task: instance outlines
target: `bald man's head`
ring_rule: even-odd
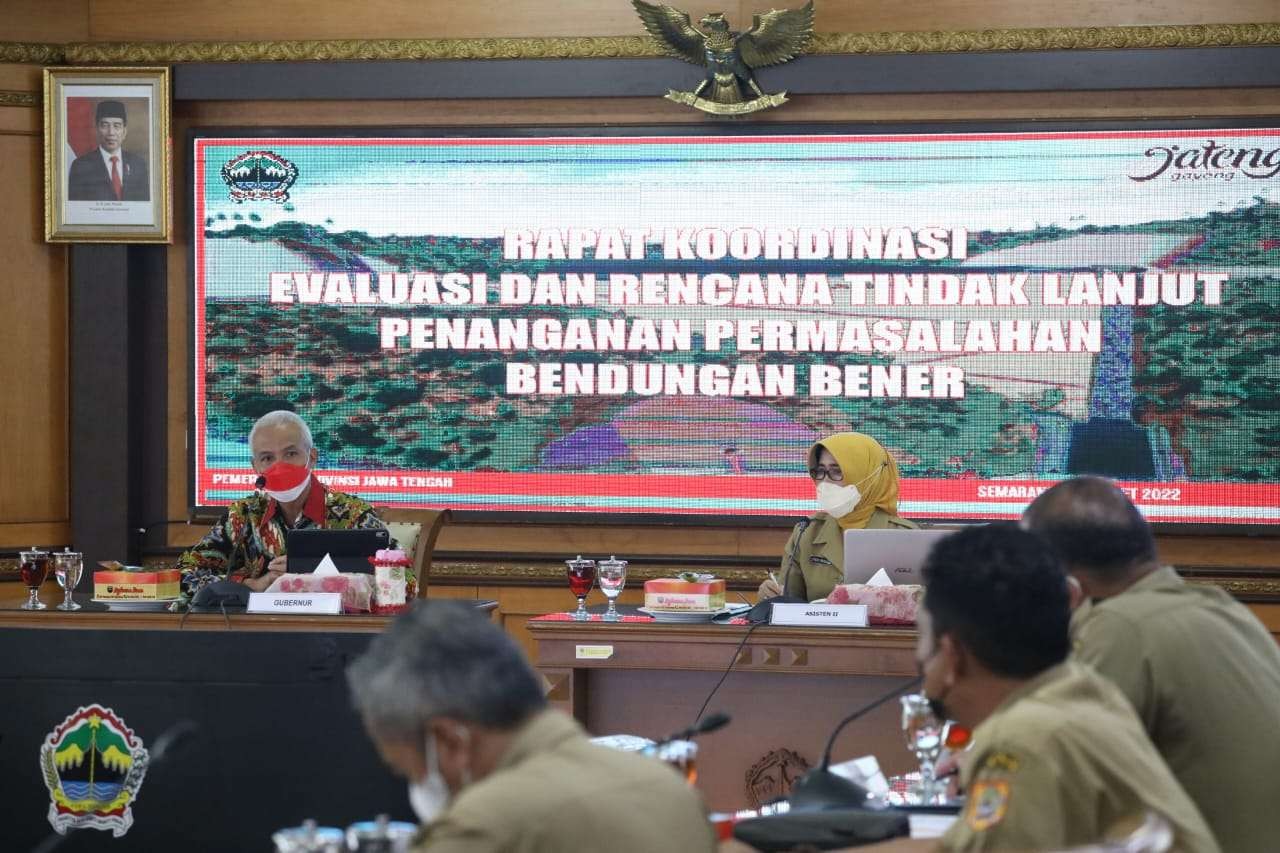
[[[1023,526],[1046,538],[1071,570],[1090,572],[1101,577],[1118,579],[1157,560],[1155,543],[1148,524],[1130,500],[1111,481],[1098,477],[1084,476],[1062,482],[1041,494],[1023,513]]]

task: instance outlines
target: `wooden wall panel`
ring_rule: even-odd
[[[8,108],[0,107],[0,136],[14,136],[37,140],[37,145],[42,131],[42,120],[40,112],[37,108]],[[43,241],[43,224],[41,221],[41,230],[37,236]],[[17,211],[7,211],[6,215],[11,216],[15,215]],[[43,216],[42,210],[38,215]],[[42,196],[40,200],[42,206]]]
[[[42,84],[42,74],[40,66],[21,64],[0,64],[0,95],[21,97],[22,102],[0,107],[0,134],[8,135],[14,134],[34,138],[38,144],[42,134],[42,114],[39,107]],[[43,225],[37,237],[43,238]],[[9,102],[10,98],[6,96],[5,101]]]
[[[174,3],[169,0],[89,0],[89,39],[94,41],[237,40],[376,38],[446,38],[639,35],[644,31],[628,0],[519,0],[460,3],[455,0],[366,0],[354,8],[350,1],[280,0],[269,5],[253,0],[224,0],[220,2]],[[1240,0],[1225,5],[1182,0],[1027,0],[1021,3],[994,3],[989,0],[907,0],[852,4],[844,0],[816,0],[816,27],[823,32],[854,32],[988,29],[993,28],[1068,27],[1262,22],[1278,20],[1274,0]],[[800,6],[800,0],[744,0],[740,2],[688,0],[674,4],[697,18],[708,11],[724,11],[735,28],[748,28],[753,14],[770,8]]]
[[[217,3],[202,3],[200,14],[192,14],[192,4],[177,4],[164,0],[90,0],[92,41],[142,40],[240,40],[361,38],[390,39],[629,35],[644,32],[628,0],[561,0],[557,2],[532,2],[525,0],[460,3],[453,0],[363,0],[356,9],[350,2],[287,0],[266,4],[252,0],[223,0]],[[737,5],[696,0],[686,7],[697,14]]]
[[[1280,643],[1280,604],[1264,603],[1252,603],[1248,606],[1259,619],[1276,638]]]
[[[0,339],[0,384],[3,402],[0,410],[0,550],[24,547],[33,544],[63,544],[68,541],[67,332],[66,249],[43,242],[43,150],[39,110],[31,106],[0,107],[0,197],[4,198],[5,213],[0,220],[0,315],[6,320]],[[0,90],[35,91],[38,69],[25,66],[8,66],[0,77]]]
[[[89,12],[90,0],[0,0],[0,39],[6,41],[29,42],[50,42],[57,43],[88,40],[89,36]]]
[[[41,66],[26,64],[8,64],[0,63],[0,90],[9,91],[17,91],[34,94],[39,92],[42,87],[42,70]]]
[[[1031,0],[1019,3],[993,2],[989,0],[899,0],[895,2],[853,3],[846,0],[815,0],[816,29],[827,32],[917,31],[1052,27],[1091,27],[1223,23],[1251,23],[1276,20],[1277,7],[1272,0],[1253,0],[1215,5],[1173,0]],[[734,23],[749,26],[751,16],[772,8],[800,6],[800,0],[745,0],[738,4],[740,11]]]
[[[1110,92],[949,93],[904,96],[893,94],[817,96],[793,96],[784,109],[770,111],[750,120],[753,125],[810,122],[911,122],[1094,119],[1260,116],[1280,114],[1280,87],[1207,90],[1125,90]],[[175,110],[175,130],[179,120],[186,126],[404,126],[428,128],[435,126],[481,126],[706,124],[706,118],[656,95],[652,98],[464,100],[368,101],[355,105],[340,101],[179,103]],[[175,131],[175,156],[184,143]]]
[[[1038,119],[1280,115],[1280,88],[1221,90],[1125,91],[1102,93],[1032,93],[893,96],[796,97],[791,105],[756,120],[781,122],[938,121],[950,119]],[[213,102],[178,104],[175,116],[175,140],[184,140],[186,128],[198,126],[459,126],[579,124],[585,122],[619,124],[699,124],[703,119],[656,97],[651,99],[368,102],[355,105],[343,102]],[[505,551],[558,556],[566,551],[766,557],[780,553],[788,531],[776,528],[513,525],[453,525],[443,531],[438,549],[454,552]],[[188,313],[186,258],[188,246],[183,175],[185,156],[179,145],[175,158],[176,240],[170,251],[169,517],[180,518],[186,513],[186,468]],[[1185,565],[1276,567],[1280,560],[1275,538],[1163,536],[1160,547],[1165,558]],[[171,528],[170,545],[188,546],[204,531],[201,525]]]

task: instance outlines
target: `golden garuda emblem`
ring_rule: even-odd
[[[669,90],[665,98],[717,115],[743,115],[779,105],[787,101],[785,91],[774,94],[764,93],[754,79],[753,69],[787,62],[802,52],[812,38],[814,15],[812,0],[799,9],[774,10],[755,16],[752,28],[744,33],[731,31],[723,13],[710,13],[699,21],[700,29],[694,27],[688,14],[672,7],[633,0],[633,4],[648,31],[668,54],[706,68],[706,78],[691,92]]]

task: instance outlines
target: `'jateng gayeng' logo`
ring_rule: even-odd
[[[136,798],[146,772],[148,754],[141,741],[112,710],[96,705],[80,708],[50,733],[42,745],[40,759],[43,777],[52,797],[48,817],[55,831],[63,835],[70,829],[89,828],[110,829],[114,837],[124,836],[133,822],[131,806]]]
[[[231,199],[238,203],[248,200],[264,200],[282,204],[290,198],[288,191],[298,177],[298,169],[292,162],[270,151],[259,150],[246,152],[225,163],[220,170],[221,177],[228,186]]]
[[[1147,173],[1127,176],[1134,181],[1148,181],[1168,173],[1170,180],[1232,180],[1238,174],[1254,179],[1268,179],[1280,172],[1280,148],[1266,149],[1260,147],[1240,148],[1219,145],[1213,140],[1208,140],[1201,147],[1183,148],[1177,145],[1154,146],[1143,152],[1149,160]]]

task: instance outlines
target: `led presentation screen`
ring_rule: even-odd
[[[275,408],[295,409],[313,428],[322,480],[377,503],[501,512],[742,518],[796,517],[814,509],[805,450],[823,434],[852,429],[876,436],[896,458],[902,477],[900,513],[920,519],[1013,518],[1039,491],[1076,472],[1115,477],[1152,521],[1233,525],[1280,523],[1280,128],[1081,129],[1044,132],[725,135],[331,136],[192,133],[193,504],[220,506],[252,489],[247,433],[255,418]]]

